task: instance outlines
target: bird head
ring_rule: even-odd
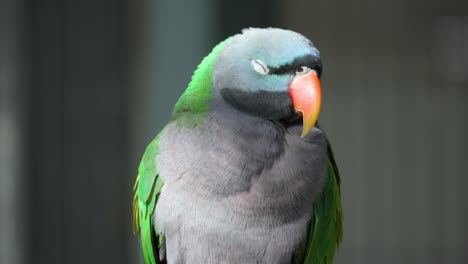
[[[287,30],[272,28],[263,29],[255,28],[243,29],[242,34],[235,35],[225,46],[216,60],[213,71],[213,82],[215,91],[219,92],[223,101],[241,111],[266,119],[281,121],[286,121],[301,116],[303,120],[303,129],[301,137],[305,136],[314,126],[318,118],[321,104],[321,96],[320,77],[322,69],[319,51],[315,47],[310,40],[295,32]]]

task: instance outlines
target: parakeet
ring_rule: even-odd
[[[321,102],[320,80],[322,65],[319,52],[312,42],[300,34],[289,30],[273,28],[250,28],[219,43],[197,68],[187,88],[175,105],[171,120],[148,146],[143,156],[135,185],[134,208],[134,232],[140,230],[143,254],[145,263],[247,263],[284,264],[288,263],[325,264],[332,263],[335,250],[341,241],[343,216],[340,198],[340,179],[328,139],[317,123]]]

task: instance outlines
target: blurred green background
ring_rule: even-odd
[[[35,263],[141,263],[138,237],[131,235],[132,188],[143,149],[169,119],[174,104],[187,85],[196,66],[215,44],[246,27],[281,27],[300,32],[312,40],[321,51],[324,67],[322,82],[324,97],[320,120],[333,145],[342,177],[342,197],[345,215],[344,241],[334,263],[361,264],[468,263],[468,176],[466,164],[468,160],[468,6],[467,1],[336,1],[239,0],[235,1],[201,0],[197,1],[55,0],[0,0],[0,263],[11,264]]]

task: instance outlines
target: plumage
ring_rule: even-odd
[[[218,44],[197,68],[187,89],[176,104],[171,121],[148,146],[141,161],[135,186],[134,209],[134,231],[140,229],[143,254],[146,263],[256,263],[311,263],[330,264],[342,236],[342,213],[340,201],[339,176],[329,144],[324,133],[317,124],[305,137],[301,138],[302,124],[292,107],[287,88],[295,73],[287,70],[300,62],[321,72],[321,64],[318,51],[310,41],[295,32],[277,29],[249,29]],[[251,59],[259,59],[274,71],[270,74],[260,74],[252,68]],[[307,62],[297,58],[309,58]]]

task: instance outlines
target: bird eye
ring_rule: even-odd
[[[299,75],[303,75],[309,73],[310,71],[314,71],[312,69],[306,66],[302,66],[297,68],[296,67],[295,74]]]
[[[263,75],[267,75],[269,73],[269,69],[267,65],[262,61],[258,59],[254,59],[250,61],[253,68],[258,74]]]

